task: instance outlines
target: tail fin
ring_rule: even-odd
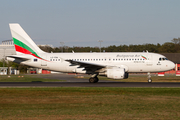
[[[16,24],[9,24],[12,36],[14,43],[15,48],[16,50],[16,54],[18,55],[22,54],[20,55],[25,54],[30,54],[34,56],[39,58],[38,53],[44,53],[33,41],[28,35],[22,28],[20,25],[15,23]]]

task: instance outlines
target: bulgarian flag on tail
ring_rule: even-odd
[[[24,54],[29,54],[37,58],[42,59],[44,59],[40,57],[40,55],[39,57],[35,51],[34,51],[28,46],[22,42],[18,40],[15,38],[13,38],[14,44],[16,51]]]

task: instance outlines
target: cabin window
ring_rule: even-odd
[[[166,60],[164,57],[163,60]]]
[[[37,62],[38,60],[39,59],[34,59],[34,62]]]
[[[159,58],[159,61],[169,60],[167,58]]]

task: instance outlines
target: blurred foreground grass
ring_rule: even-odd
[[[180,119],[180,111],[179,107],[180,103],[180,88],[104,88],[106,87],[98,88],[77,88],[79,87],[67,88],[64,87],[60,88],[0,88],[0,119],[7,120],[11,119],[14,120],[18,119],[23,120],[57,120],[55,119],[62,120],[76,119],[81,120],[97,120],[102,119],[111,120],[109,119],[115,120],[120,119],[124,120],[128,119],[165,119],[176,120]]]

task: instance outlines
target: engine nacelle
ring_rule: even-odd
[[[106,74],[108,78],[115,79],[123,79],[128,78],[128,73],[126,73],[124,68],[114,68],[112,69],[107,69],[107,70]]]

